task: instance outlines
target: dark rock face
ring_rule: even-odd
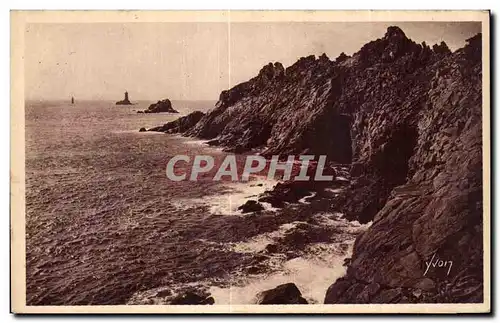
[[[301,153],[320,154],[334,154],[333,143],[320,139],[323,134],[328,136],[331,131],[331,124],[327,121],[336,114],[332,108],[335,83],[331,76],[335,74],[335,68],[331,61],[327,59],[317,59],[313,56],[301,59],[293,65],[285,70],[280,63],[270,64],[264,67],[256,77],[247,82],[238,85],[230,90],[222,92],[219,101],[214,109],[204,117],[186,134],[208,139],[217,138],[219,145],[226,146],[228,151],[247,151],[254,148],[268,146],[263,155],[280,154],[284,155]]]
[[[147,129],[143,127],[139,129],[139,132],[146,132],[147,130]]]
[[[238,210],[241,210],[243,214],[244,213],[259,212],[263,210],[264,210],[264,208],[261,204],[254,200],[248,200],[247,202],[239,207],[238,206]]]
[[[439,45],[435,44],[434,46],[433,44],[433,51],[437,54],[441,54],[446,55],[452,53],[445,42],[441,42]]]
[[[165,99],[153,104],[151,104],[147,109],[142,112],[147,113],[157,113],[164,112],[173,113],[177,113],[179,112],[174,109],[173,108],[171,102],[169,99]]]
[[[199,111],[196,111],[191,113],[186,116],[181,117],[173,121],[167,123],[162,126],[152,128],[147,131],[153,131],[171,133],[183,133],[188,130],[192,128],[205,114]]]
[[[346,277],[331,286],[325,298],[325,303],[369,302],[373,303],[444,302],[481,302],[483,297],[482,194],[481,62],[478,53],[480,49],[480,35],[469,40],[466,47],[452,54],[446,54],[440,50],[436,54],[443,57],[432,65],[424,67],[424,75],[419,75],[422,79],[411,92],[419,92],[421,97],[403,101],[398,110],[377,111],[370,119],[369,134],[379,144],[369,146],[371,153],[360,147],[357,160],[363,165],[352,168],[361,179],[345,192],[344,201],[351,217],[366,221],[373,220],[373,226],[356,240],[352,262]],[[372,295],[353,292],[354,288],[367,288],[372,284],[381,285],[380,291]],[[367,143],[362,134],[367,126],[360,120],[356,130],[358,140]],[[390,113],[401,116],[400,123],[391,125],[391,131],[381,123],[392,122]],[[452,260],[453,265],[431,267],[425,272],[430,261],[443,264]],[[377,188],[386,190],[376,194]]]
[[[286,69],[279,63],[266,65],[256,77],[222,93],[214,109],[185,134],[207,139],[232,151],[242,152],[261,147],[263,156],[300,154],[327,155],[329,162],[351,163],[352,184],[332,200],[331,208],[344,213],[347,218],[373,223],[369,230],[358,237],[346,276],[331,286],[325,298],[326,303],[388,302],[481,302],[483,297],[482,192],[482,93],[481,34],[468,39],[466,47],[451,53],[445,42],[434,46],[412,42],[399,27],[389,27],[384,37],[368,43],[350,57],[342,54],[333,62],[325,56],[317,59],[313,56],[302,58]],[[277,206],[289,200],[295,200],[311,189],[284,183],[269,195],[283,195],[278,198],[267,198],[268,202]],[[454,262],[452,268],[425,267],[431,259]]]
[[[308,304],[308,302],[303,298],[301,293],[295,284],[291,283],[280,285],[273,289],[268,290],[261,292],[257,294],[255,303],[258,304]]]

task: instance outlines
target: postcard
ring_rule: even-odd
[[[11,289],[12,313],[487,313],[491,311],[490,250],[490,13],[486,11],[11,11]]]

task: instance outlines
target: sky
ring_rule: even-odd
[[[419,43],[424,41],[429,45],[445,41],[452,51],[465,45],[465,40],[481,31],[481,23],[473,22],[357,22],[291,22],[247,23],[193,22],[137,23],[68,23],[52,24],[46,23],[28,24],[25,33],[25,97],[31,100],[67,99],[73,95],[75,99],[118,100],[123,99],[123,92],[128,91],[131,100],[157,100],[167,98],[174,100],[217,100],[220,92],[255,76],[265,64],[278,61],[287,67],[303,56],[327,54],[333,61],[342,51],[351,56],[367,42],[383,37],[388,26],[398,25],[409,38]]]

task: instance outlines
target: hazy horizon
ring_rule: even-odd
[[[122,100],[124,91],[128,91],[131,101],[155,101],[166,98],[171,100],[214,101],[218,99],[220,92],[255,76],[263,66],[270,62],[280,61],[286,68],[301,57],[311,55],[319,56],[325,52],[332,61],[342,52],[351,55],[356,52],[367,42],[383,37],[388,26],[398,25],[409,38],[418,43],[424,41],[429,45],[445,41],[452,51],[464,46],[465,40],[482,31],[480,22],[349,22],[282,22],[248,23],[191,22],[187,23],[105,23],[29,24],[26,29],[25,46],[25,96],[27,100],[64,100],[74,96],[76,100]]]

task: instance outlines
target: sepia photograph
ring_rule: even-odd
[[[11,11],[11,310],[15,313],[484,313],[490,312],[490,34],[489,11],[225,11]]]

